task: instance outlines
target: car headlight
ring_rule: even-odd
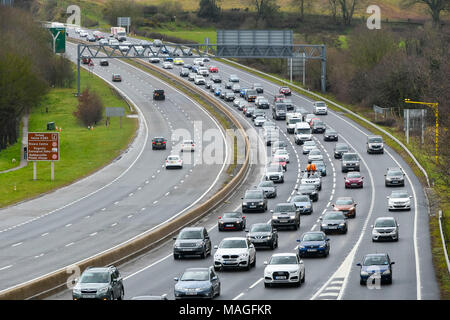
[[[305,208],[309,208],[307,209],[311,208],[311,204],[307,204],[306,203]]]
[[[291,215],[290,218],[291,219],[295,219],[295,215]]]
[[[323,244],[318,247],[323,248],[325,247],[325,244]]]
[[[259,205],[264,205],[264,202],[259,202]]]
[[[244,253],[240,254],[240,257],[245,258],[248,256],[248,253]]]
[[[98,291],[99,294],[106,293],[108,291],[108,287],[103,287],[105,288],[100,288]]]
[[[294,270],[296,271],[291,271],[288,273],[292,274],[296,274],[300,271],[298,270]]]
[[[245,202],[244,201],[243,206],[247,206],[248,204],[249,203]]]
[[[383,272],[384,275],[389,275],[391,273],[389,269]]]
[[[345,223],[341,223],[340,226],[345,226]]]
[[[366,273],[368,272],[363,271],[361,271],[361,275],[365,276],[370,274]]]
[[[327,227],[327,224],[322,224],[322,227]]]
[[[267,236],[263,239],[269,240],[273,237],[270,236]]]
[[[299,249],[304,249],[305,247],[306,246],[300,245],[299,244]]]

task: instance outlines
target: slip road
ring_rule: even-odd
[[[219,312],[223,312],[224,315],[271,315],[271,305],[230,305],[224,304],[222,309],[212,307],[200,306],[194,306],[188,304],[179,308],[179,315],[188,315],[205,316],[209,318],[212,315],[213,311]]]

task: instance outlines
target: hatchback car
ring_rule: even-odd
[[[387,172],[385,175],[385,186],[404,186],[405,184],[405,175],[402,169],[398,167],[387,168]]]
[[[264,270],[264,283],[265,287],[270,287],[276,284],[292,284],[298,286],[305,282],[305,267],[303,262],[300,258],[297,253],[279,253],[274,255],[270,258],[269,262],[265,261],[264,264],[266,266]]]
[[[178,236],[172,239],[176,241],[173,246],[173,255],[175,260],[176,260],[184,256],[198,255],[202,258],[206,258],[208,254],[211,254],[211,248],[212,250],[211,241],[208,232],[205,227],[186,227],[179,232]]]
[[[214,256],[214,269],[217,270],[228,268],[242,268],[246,270],[250,270],[250,267],[256,267],[256,252],[255,247],[247,238],[241,237],[234,237],[232,238],[226,238],[221,241],[219,245],[213,247],[217,250]]]
[[[288,163],[290,162],[289,159],[289,154],[287,150],[283,149],[279,149],[274,153],[273,158],[276,162],[277,160],[281,161],[284,161]]]
[[[279,91],[280,94],[284,94],[286,96],[290,96],[291,94],[291,89],[288,87],[284,86],[280,88]]]
[[[242,212],[244,213],[250,211],[260,211],[265,212],[267,209],[267,199],[265,198],[263,190],[259,189],[252,189],[246,191],[243,198],[241,198],[242,200]]]
[[[336,203],[332,205],[335,211],[339,211],[343,213],[347,218],[355,218],[356,216],[356,210],[357,202],[356,204],[352,197],[339,197],[336,199]]]
[[[278,247],[278,231],[269,224],[265,223],[256,223],[251,226],[249,230],[245,230],[247,233],[247,239],[256,247],[270,247],[272,250]]]
[[[254,123],[256,127],[262,127],[263,125],[267,120],[264,116],[259,116],[254,119]]]
[[[163,137],[154,137],[152,140],[152,150],[159,149],[164,149],[164,151],[167,147],[167,140]]]
[[[304,142],[302,150],[303,154],[307,154],[313,149],[317,149],[317,146],[314,140],[309,140],[311,141],[306,141]]]
[[[120,74],[113,74],[112,77],[112,81],[115,82],[121,82],[122,80],[122,78]]]
[[[390,196],[387,196],[388,202],[388,209],[389,211],[394,210],[411,210],[411,200],[412,196],[409,195],[408,191],[404,190],[400,190],[396,191],[392,191]]]
[[[312,185],[319,191],[321,191],[322,187],[321,174],[318,172],[304,172],[302,177],[301,178],[301,184],[304,185]]]
[[[104,59],[101,59],[99,64],[101,65],[99,66],[109,66],[109,64],[108,60]]]
[[[302,195],[306,195],[310,197],[310,198],[313,202],[317,202],[319,198],[318,190],[317,189],[315,185],[311,184],[300,184],[300,185],[297,191],[297,194]]]
[[[324,133],[326,129],[326,126],[324,122],[320,121],[314,121],[311,126],[312,132],[313,133]]]
[[[220,292],[221,284],[218,276],[212,267],[208,267],[206,268],[192,268],[186,269],[180,278],[176,277],[174,279],[176,282],[174,289],[174,295],[176,300],[186,298],[198,298],[212,299],[217,296],[220,296]]]
[[[239,230],[241,231],[245,230],[246,224],[246,217],[240,212],[228,212],[218,217],[218,229],[219,231],[232,230]]]
[[[215,83],[221,83],[222,81],[223,80],[219,77],[221,76],[216,75],[212,75],[211,80]]]
[[[335,130],[330,128],[326,128],[325,132],[324,133],[323,140],[326,141],[338,141],[338,134]]]
[[[225,93],[225,95],[224,100],[227,101],[233,101],[235,98],[235,96],[233,92],[228,91],[228,92]]]
[[[290,202],[294,204],[296,208],[297,211],[301,214],[312,214],[313,212],[313,207],[312,202],[308,195],[297,195],[293,196]]]
[[[271,224],[274,228],[287,227],[293,227],[296,231],[300,226],[300,214],[297,210],[295,205],[292,203],[280,203],[275,206],[274,210],[271,210],[272,216]]]
[[[371,225],[372,229],[372,242],[386,240],[399,241],[399,225],[396,219],[392,217],[378,217],[373,225]]]
[[[320,222],[320,231],[322,231],[326,233],[326,234],[334,232],[344,233],[343,234],[347,233],[347,222],[346,220],[347,218],[342,212],[338,211],[326,211],[323,216],[324,217],[319,218]]]
[[[153,100],[165,100],[165,91],[162,89],[155,89],[153,92]]]
[[[195,150],[195,144],[193,140],[183,140],[183,144],[182,142],[180,151],[183,152],[194,152]]]
[[[363,176],[362,177],[360,172],[349,172],[344,178],[345,184],[345,188],[363,188],[363,181],[364,177]]]
[[[123,280],[117,268],[113,266],[101,267],[87,268],[82,274],[79,280],[73,288],[72,291],[72,296],[73,300],[88,299],[115,300],[115,299],[122,300],[124,297],[124,291]]]
[[[183,162],[179,155],[169,155],[166,160],[166,164],[165,165],[166,169],[173,168],[177,168],[181,169],[183,166]]]
[[[265,198],[276,198],[277,194],[277,188],[273,181],[261,181],[257,187],[257,188],[263,190]]]
[[[320,232],[314,231],[305,232],[301,238],[296,241],[299,242],[298,248],[298,252],[300,257],[311,256],[318,256],[318,255],[326,257],[329,255],[330,247],[330,240],[323,231],[318,231]]]
[[[345,143],[337,143],[334,148],[334,158],[337,159],[341,159],[343,154],[349,152],[350,150],[349,146]]]
[[[254,83],[252,87],[255,91],[256,90],[257,93],[263,93],[264,91],[263,86],[259,83]]]
[[[279,165],[269,165],[266,169],[265,176],[265,180],[272,181],[280,183],[283,183],[284,181],[284,177],[283,168]]]
[[[392,261],[387,253],[377,253],[375,254],[368,254],[363,258],[362,263],[358,262],[356,265],[360,267],[360,284],[365,285],[370,278],[371,283],[379,279],[381,283],[385,282],[391,284],[392,282],[392,265],[396,263]]]
[[[317,148],[310,150],[310,151],[308,155],[308,163],[311,163],[313,161],[323,160],[323,156],[321,152],[318,148]]]

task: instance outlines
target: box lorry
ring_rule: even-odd
[[[124,27],[111,27],[111,33],[115,39],[116,39],[121,42],[124,41],[126,41],[126,31]]]

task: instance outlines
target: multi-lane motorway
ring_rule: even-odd
[[[345,189],[340,160],[333,158],[333,148],[336,142],[324,142],[322,134],[314,134],[314,139],[322,152],[328,173],[322,180],[322,187],[312,215],[301,217],[301,227],[298,231],[279,230],[279,247],[273,251],[269,249],[258,249],[256,267],[246,271],[224,271],[218,273],[222,284],[220,299],[284,300],[303,299],[439,299],[439,291],[432,264],[428,224],[428,209],[424,193],[416,176],[400,156],[387,146],[384,154],[370,155],[366,153],[366,136],[371,133],[338,112],[329,110],[328,114],[319,118],[339,133],[339,141],[347,143],[361,157],[361,173],[364,177],[364,189]],[[46,268],[66,265],[68,260],[76,261],[87,252],[99,252],[168,218],[167,211],[173,214],[182,210],[208,190],[222,169],[220,165],[187,167],[180,172],[165,172],[161,166],[167,153],[151,151],[148,145],[131,169],[113,184],[95,194],[49,216],[1,233],[2,255],[9,259],[1,262],[12,267],[0,271],[0,282],[5,287],[40,274]],[[348,220],[348,233],[343,235],[330,235],[331,251],[327,258],[304,258],[307,281],[299,288],[265,288],[263,282],[264,263],[274,253],[295,252],[298,238],[306,231],[319,230],[319,218],[340,196],[352,196],[358,204],[356,218]],[[189,120],[202,120],[204,128],[218,126],[191,101],[179,92],[164,86],[168,99],[162,103],[151,103],[152,89],[163,86],[157,80],[137,69],[117,60],[111,60],[109,68],[94,67],[95,72],[109,80],[113,72],[121,73],[124,81],[116,85],[140,107],[150,131],[146,136],[161,135],[170,136],[170,131],[182,126],[189,126]],[[125,297],[167,294],[169,299],[173,299],[174,277],[178,276],[187,268],[213,265],[213,257],[173,260],[171,240],[158,248],[120,267],[124,279]],[[286,129],[285,121],[277,121],[280,139],[287,142],[290,159],[283,184],[278,184],[278,197],[268,201],[270,210],[278,203],[290,201],[300,183],[301,170],[305,169],[307,160]],[[245,183],[220,209],[196,223],[208,229],[213,245],[219,244],[224,237],[245,236],[243,231],[218,232],[217,218],[222,212],[240,210],[242,197],[246,188],[251,188],[263,179],[263,167],[266,160],[263,156]],[[393,261],[393,283],[372,290],[359,284],[359,268],[355,265],[366,253],[388,253]],[[406,174],[405,189],[413,196],[411,211],[387,212],[387,197],[392,190],[384,185],[385,168],[401,166]],[[253,83],[263,83],[265,95],[271,103],[280,86],[259,77],[213,60],[208,65],[216,65],[224,85],[231,73],[238,75],[241,87],[251,87]],[[400,241],[373,243],[371,239],[371,226],[377,217],[394,216],[400,224]],[[247,226],[260,222],[270,223],[271,213],[247,213]],[[230,103],[216,98],[233,112],[246,129],[254,124]],[[312,100],[294,92],[291,98],[295,104],[312,112]],[[44,257],[34,258],[44,242],[50,249]],[[71,299],[71,292],[67,290],[51,299]],[[33,260],[33,267],[20,267],[21,259]],[[263,148],[264,140],[253,140],[253,148]],[[69,56],[74,59],[74,46],[69,45]],[[172,72],[177,76],[181,67],[175,66]],[[270,109],[265,111],[267,120],[272,118]],[[50,241],[41,235],[46,233],[54,238]],[[192,59],[184,58],[185,63],[192,63]],[[65,248],[65,242],[74,244]],[[271,151],[267,150],[268,159]],[[139,40],[129,39],[135,43]]]

